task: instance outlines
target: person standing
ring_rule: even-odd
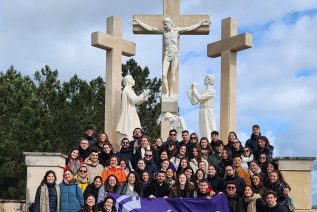
[[[83,195],[82,191],[78,185],[77,181],[75,180],[71,171],[67,170],[65,172],[64,170],[63,181],[59,184],[60,186],[61,195],[60,204],[60,211],[63,212],[78,212],[84,203]]]
[[[260,126],[258,124],[254,124],[252,127],[252,133],[250,138],[246,141],[245,146],[249,146],[254,154],[255,150],[256,152],[257,146],[257,141],[259,136],[261,136],[260,130]]]
[[[35,199],[35,201],[32,208],[34,212],[59,212],[60,210],[60,188],[56,183],[56,175],[54,171],[50,170],[46,172],[44,177],[40,185],[37,189]]]

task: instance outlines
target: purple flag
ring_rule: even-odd
[[[176,212],[180,211],[185,212],[193,212],[191,211],[200,212],[230,212],[227,199],[224,194],[219,194],[215,196],[211,199],[199,198],[170,198],[166,199],[162,198],[153,198],[153,199],[138,197],[133,197],[125,195],[120,195],[112,193],[108,194],[115,199],[115,204],[118,212],[127,212],[131,211],[136,212],[144,212],[148,211],[153,212]]]

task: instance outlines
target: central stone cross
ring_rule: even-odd
[[[164,18],[169,17],[173,23],[173,27],[187,27],[196,24],[205,20],[209,20],[209,15],[180,15],[180,0],[163,0],[163,15],[134,15],[133,18],[138,20],[150,26],[157,28],[163,28],[163,24],[162,22]],[[175,97],[172,99],[162,99],[161,114],[161,118],[165,112],[170,112],[178,116],[178,101],[179,67],[178,63],[175,72],[175,83],[173,88]],[[191,31],[182,32],[179,34],[196,35],[204,35],[209,34],[209,26],[202,26],[195,30]],[[161,137],[165,139],[168,135],[169,125],[162,117],[161,119]],[[157,32],[153,32],[146,30],[140,26],[133,25],[133,32],[136,34],[160,34]],[[168,74],[172,73],[169,69]],[[162,48],[162,50],[162,56],[164,53]],[[172,76],[168,75],[168,79]],[[179,46],[179,39],[178,44]]]

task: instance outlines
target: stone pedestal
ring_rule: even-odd
[[[36,190],[40,184],[47,170],[53,170],[56,174],[57,179],[57,183],[61,183],[63,176],[63,172],[65,165],[65,163],[67,156],[61,153],[34,152],[24,152],[25,159],[25,163],[27,167],[27,178],[26,199],[27,206],[31,204],[30,203],[34,202]]]
[[[273,159],[279,166],[279,168],[283,174],[286,182],[290,184],[291,188],[290,196],[294,201],[295,206],[297,211],[304,212],[312,211],[312,176],[313,162],[317,157],[278,157]]]
[[[178,99],[162,99],[161,110],[161,138],[165,141],[169,134],[169,122],[165,121],[163,116],[165,112],[169,112],[173,114],[174,115],[178,115]]]

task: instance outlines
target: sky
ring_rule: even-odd
[[[198,83],[199,90],[203,89],[203,80],[206,74],[213,74],[216,79],[215,88],[217,93],[214,109],[219,127],[220,89],[220,58],[207,58],[207,44],[218,41],[221,35],[221,20],[228,17],[236,18],[238,22],[238,34],[246,32],[253,34],[253,48],[238,52],[237,75],[237,134],[242,143],[250,137],[252,124],[258,123],[261,127],[261,133],[267,136],[275,147],[273,156],[316,156],[317,150],[316,134],[317,124],[317,61],[316,57],[317,41],[317,1],[313,0],[264,1],[244,0],[237,1],[231,0],[218,1],[214,0],[181,0],[181,14],[210,14],[211,28],[209,35],[185,35],[180,37],[180,95],[179,99],[180,113],[184,118],[190,132],[199,132],[198,121],[199,106],[190,104],[186,92],[192,82]],[[91,33],[97,31],[105,32],[107,16],[119,16],[122,20],[123,38],[136,43],[136,54],[133,58],[143,67],[148,66],[151,72],[149,77],[161,77],[161,63],[162,39],[160,35],[134,35],[130,24],[133,14],[163,14],[163,0],[115,0],[76,1],[48,0],[44,1],[0,0],[0,71],[4,72],[12,65],[23,74],[31,76],[47,64],[53,69],[58,69],[60,81],[68,81],[75,73],[84,80],[89,81],[99,76],[105,77],[105,51],[91,46],[90,41]],[[315,162],[313,176],[313,203],[317,205],[317,162]],[[123,57],[122,63],[131,58]]]

